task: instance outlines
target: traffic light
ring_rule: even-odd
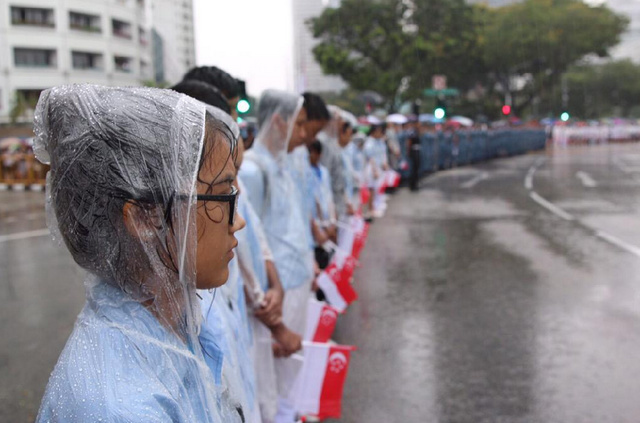
[[[436,107],[433,114],[436,119],[440,120],[444,119],[447,115],[447,113],[446,102],[441,98],[437,98],[436,103]]]
[[[502,111],[503,115],[507,116],[510,115],[512,110],[510,105],[505,105],[502,107]]]
[[[248,96],[246,92],[246,85],[245,81],[237,79],[239,94],[240,98],[236,106],[236,109],[239,114],[244,115],[248,113],[251,109],[251,104],[249,100]]]
[[[561,114],[560,118],[563,122],[567,122],[570,118],[570,114],[566,111]]]
[[[237,109],[238,113],[243,114],[247,114],[250,110],[251,106],[248,100],[244,99],[242,99],[238,101],[237,105]]]

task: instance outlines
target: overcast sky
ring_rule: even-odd
[[[202,65],[216,65],[238,78],[246,80],[248,92],[252,95],[259,95],[264,89],[273,88],[293,90],[293,49],[292,45],[293,33],[291,0],[194,0],[194,8],[197,64]]]

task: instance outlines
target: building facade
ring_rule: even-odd
[[[156,76],[162,76],[157,82],[167,82],[171,84],[179,82],[184,74],[195,65],[195,43],[193,9],[193,0],[151,0],[151,18],[155,42],[161,42],[153,46],[156,53]],[[158,69],[161,65],[163,69]],[[161,53],[162,58],[158,57]]]
[[[57,85],[76,83],[93,83],[105,85],[140,85],[141,80],[153,78],[153,66],[150,43],[151,33],[143,0],[2,0],[0,5],[0,120],[6,121],[13,106],[20,100],[33,109],[41,90]]]
[[[42,90],[57,85],[77,83],[91,83],[110,86],[139,86],[146,81],[177,82],[195,62],[192,5],[191,0],[0,0],[0,122],[8,122],[12,109],[19,102],[27,109],[22,115],[22,119],[31,120],[31,112]]]
[[[294,82],[295,90],[301,93],[305,91],[320,92],[337,92],[346,88],[346,84],[339,77],[335,76],[325,75],[313,55],[313,48],[317,43],[314,38],[306,23],[309,19],[319,16],[326,7],[336,7],[340,5],[340,0],[293,0],[294,50],[293,60],[294,68]]]

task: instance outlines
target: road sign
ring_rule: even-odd
[[[442,90],[446,90],[447,88],[447,77],[444,75],[433,75],[432,80],[432,86],[433,90],[441,91]]]
[[[459,91],[458,90],[453,88],[449,88],[449,89],[440,90],[428,89],[423,92],[427,96],[433,97],[446,96],[455,96],[459,95]]]

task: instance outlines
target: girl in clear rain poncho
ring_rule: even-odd
[[[211,289],[224,284],[228,277],[228,265],[237,242],[234,235],[245,223],[235,212],[237,191],[234,187],[236,139],[228,126],[205,111],[205,105],[173,91],[141,88],[111,88],[82,85],[53,88],[43,93],[37,107],[35,119],[35,150],[40,160],[51,165],[47,186],[49,226],[57,239],[64,241],[75,261],[90,274],[86,280],[87,302],[49,380],[38,418],[38,422],[211,422],[244,421],[243,410],[215,384],[220,375],[210,370],[205,360],[222,362],[222,352],[210,346],[203,350],[199,336],[212,337],[206,326],[201,326],[202,315],[195,289]]]

